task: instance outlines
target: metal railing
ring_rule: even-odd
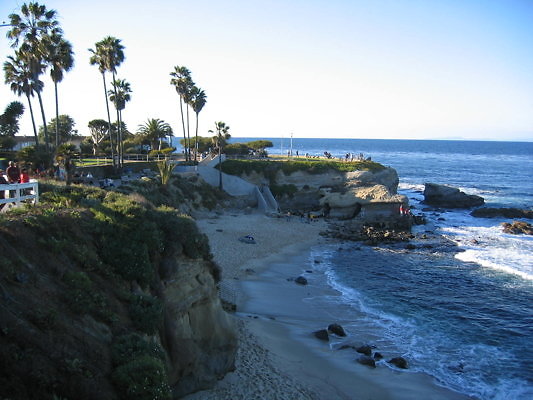
[[[4,199],[0,198],[0,205],[5,204],[0,211],[3,212],[13,206],[18,206],[29,200],[34,204],[38,203],[39,199],[38,181],[33,179],[29,183],[9,184],[0,184],[0,193],[4,193]]]

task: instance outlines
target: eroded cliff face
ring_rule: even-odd
[[[161,295],[165,300],[164,326],[161,339],[169,359],[169,381],[175,397],[179,398],[186,394],[211,387],[217,380],[233,369],[237,343],[234,323],[222,308],[211,270],[205,261],[200,262],[173,255],[164,259],[162,279],[160,287]]]

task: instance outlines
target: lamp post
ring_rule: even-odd
[[[293,133],[291,131],[290,138],[290,151],[289,153],[291,158],[292,156],[292,146],[293,142],[292,141],[293,137]]]

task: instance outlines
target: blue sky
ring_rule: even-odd
[[[45,5],[57,10],[67,39],[73,43],[77,63],[60,86],[60,111],[73,117],[81,134],[87,133],[87,121],[106,117],[101,78],[96,68],[89,65],[89,48],[109,34],[121,39],[125,47],[126,58],[117,75],[131,83],[132,99],[124,111],[124,120],[132,132],[149,118],[159,118],[171,123],[177,136],[181,135],[177,95],[169,83],[169,74],[175,65],[185,65],[192,71],[193,79],[208,95],[207,103],[200,115],[200,134],[205,136],[216,120],[226,121],[233,136],[252,137],[322,137],[375,138],[452,138],[533,141],[533,0],[366,0],[269,0],[183,1],[179,0],[127,1],[106,1],[48,0]],[[17,0],[1,0],[0,21],[8,20],[7,15],[18,10],[24,2]],[[48,120],[54,116],[53,86],[47,79],[44,95]],[[0,105],[2,109],[15,98],[6,85],[0,85]],[[5,37],[6,28],[1,28],[0,51],[3,60],[11,51]],[[22,123],[24,133],[32,135],[28,116]]]

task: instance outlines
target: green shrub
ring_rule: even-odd
[[[171,392],[168,384],[164,366],[161,360],[146,355],[134,359],[129,363],[119,366],[113,371],[112,376],[113,381],[121,398],[127,400],[162,400],[171,398]]]
[[[164,363],[165,359],[165,355],[159,344],[155,342],[149,342],[140,335],[135,333],[129,333],[131,334],[122,335],[115,339],[111,347],[111,355],[113,364],[116,366],[125,364],[136,358],[140,358],[142,356],[149,356],[160,360]]]
[[[146,334],[151,335],[156,333],[162,321],[163,315],[163,309],[161,301],[157,298],[149,295],[133,295],[130,299],[129,314],[135,329]]]
[[[87,274],[83,272],[68,271],[64,276],[63,279],[67,286],[66,295],[66,301],[69,306],[75,313],[84,314],[90,314],[102,318],[107,321],[109,321],[113,318],[113,314],[108,310],[108,302],[105,296],[96,289],[94,287],[93,283]]]
[[[80,272],[68,271],[64,276],[63,280],[67,285],[67,289],[66,293],[67,297],[67,302],[73,311],[77,313],[89,313],[94,309],[93,292],[93,287],[92,282],[89,277],[85,272]]]

